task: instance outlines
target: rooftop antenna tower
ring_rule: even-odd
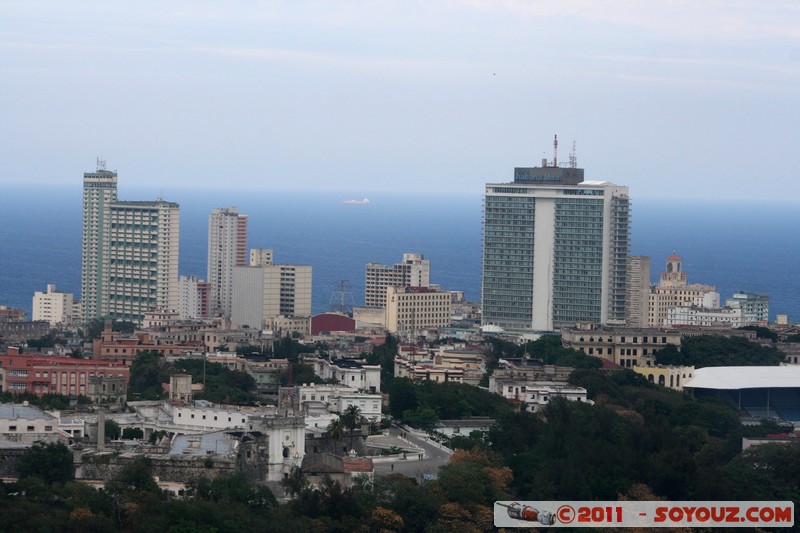
[[[558,146],[557,133],[554,137],[554,144],[553,142],[554,148],[553,167],[558,167],[557,158],[557,150]]]
[[[569,162],[570,168],[577,168],[576,144],[574,140],[572,150],[569,156]]]
[[[102,170],[106,170],[106,160],[105,160],[100,157],[99,156],[96,160],[97,168],[98,171]]]
[[[329,311],[336,312],[352,316],[354,301],[352,292],[350,288],[348,280],[339,280],[337,283],[336,288],[332,293],[329,305]]]

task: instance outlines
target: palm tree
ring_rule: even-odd
[[[359,406],[354,405],[349,405],[342,414],[339,415],[342,423],[349,429],[350,435],[350,449],[353,450],[353,438],[354,430],[361,422],[362,417]]]
[[[328,438],[338,443],[344,435],[345,425],[341,419],[337,419],[332,421],[327,427]]]

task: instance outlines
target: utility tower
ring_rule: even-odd
[[[353,294],[348,280],[339,280],[336,285],[335,289],[332,293],[329,305],[329,311],[345,314],[349,316],[352,316],[354,304]]]

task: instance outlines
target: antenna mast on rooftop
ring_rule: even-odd
[[[577,168],[576,142],[574,140],[572,150],[569,156],[569,162],[570,168]]]
[[[103,159],[99,157],[96,159],[97,169],[98,171],[102,170],[106,170],[106,160]]]
[[[554,148],[553,167],[558,167],[557,158],[557,150],[558,146],[557,133],[554,137],[554,144],[553,142]]]

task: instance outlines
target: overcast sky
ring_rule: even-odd
[[[579,166],[586,169],[586,179],[603,179],[630,186],[632,197],[716,197],[800,200],[800,4],[796,0],[702,1],[567,0],[557,1],[255,1],[61,2],[2,0],[0,14],[0,184],[25,183],[79,184],[84,171],[93,170],[98,155],[119,172],[121,182],[150,185],[349,191],[367,196],[378,191],[460,192],[482,194],[483,183],[511,180],[514,166],[533,166],[553,157],[553,134],[559,134],[558,162],[566,162],[575,140]]]

